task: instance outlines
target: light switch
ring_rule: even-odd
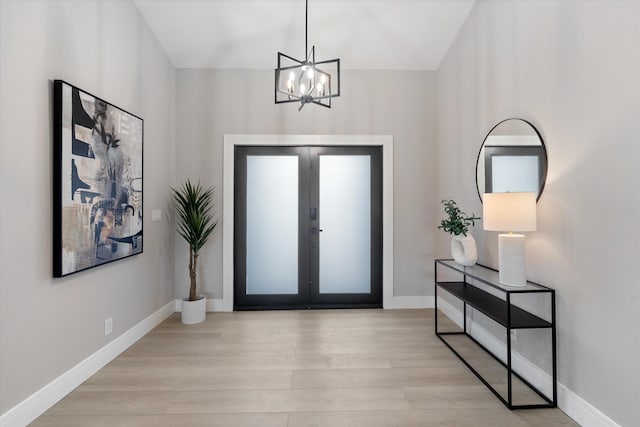
[[[161,214],[161,210],[157,209],[159,210],[152,210],[152,221],[160,221],[162,216]]]

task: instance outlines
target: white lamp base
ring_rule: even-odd
[[[526,285],[525,246],[525,235],[519,234],[499,234],[499,282],[504,285],[521,287]]]

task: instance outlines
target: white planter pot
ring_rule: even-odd
[[[196,324],[200,323],[204,321],[206,317],[206,295],[196,295],[199,299],[194,301],[190,301],[187,299],[183,299],[182,301],[181,320],[183,324],[188,325]]]
[[[452,236],[451,245],[451,251],[454,261],[459,264],[465,266],[473,266],[477,261],[477,247],[476,242],[471,233],[467,233],[467,237],[461,234]]]

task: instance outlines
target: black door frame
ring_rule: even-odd
[[[382,146],[261,146],[243,145],[234,147],[235,176],[234,181],[234,310],[317,308],[353,308],[382,307],[382,266],[383,262],[382,239],[383,230],[382,163]],[[247,155],[297,155],[299,159],[298,254],[298,295],[246,295],[246,213]],[[319,204],[319,155],[371,155],[371,294],[320,294],[319,289],[319,235],[318,230],[320,219]],[[311,213],[314,207],[316,214]]]
[[[309,210],[307,198],[301,196],[302,189],[308,187],[309,174],[305,171],[308,160],[308,150],[304,147],[289,146],[285,147],[259,146],[238,146],[235,148],[234,213],[234,310],[276,308],[280,306],[286,308],[303,307],[308,298],[309,287],[303,285],[308,268],[309,256],[305,239],[308,233],[306,221],[298,221],[298,293],[294,295],[270,294],[246,295],[246,231],[247,209],[246,196],[247,174],[247,155],[298,155],[299,198],[298,217],[303,218]]]

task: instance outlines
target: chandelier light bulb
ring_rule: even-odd
[[[321,74],[320,78],[320,82],[323,86],[326,82],[326,76],[325,74]]]
[[[300,92],[301,94],[305,94],[306,92],[306,87],[303,83],[301,84],[300,85]]]
[[[314,76],[314,72],[313,68],[310,68],[307,73],[307,75],[309,79],[313,79]]]
[[[289,74],[289,81],[292,82],[295,78],[295,74],[292,70]]]

